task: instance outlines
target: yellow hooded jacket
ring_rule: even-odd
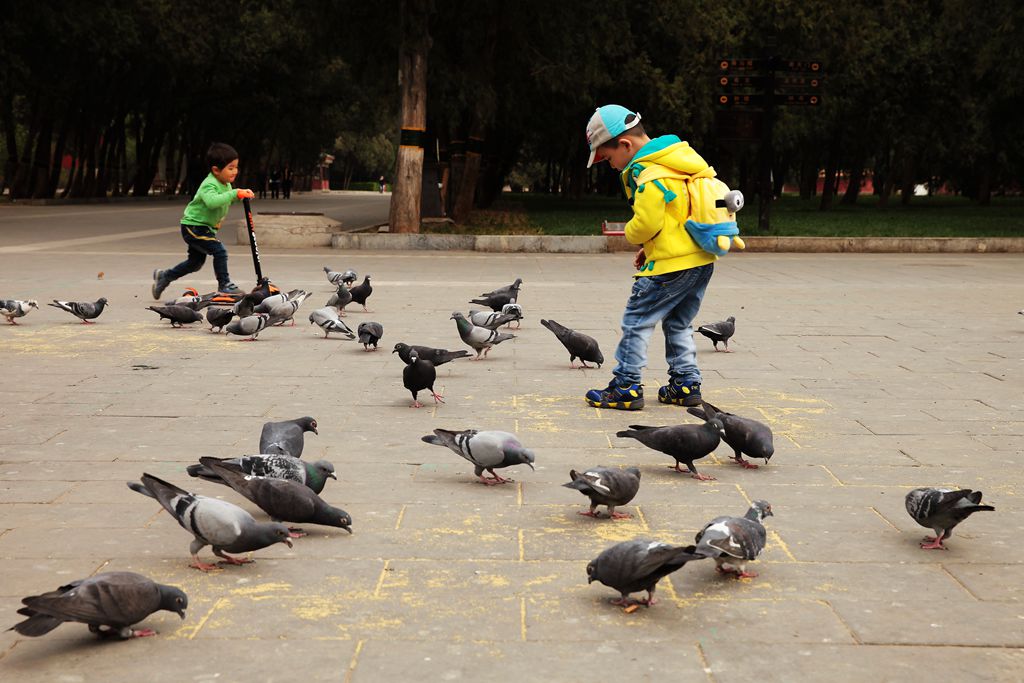
[[[680,175],[714,177],[714,169],[686,142],[673,135],[668,135],[653,139],[638,151],[637,155],[622,173],[621,177],[627,197],[632,205],[634,216],[625,226],[625,238],[632,244],[643,245],[647,261],[635,276],[653,276],[698,267],[715,261],[718,257],[702,249],[690,236],[683,225],[688,214],[688,192]],[[669,204],[674,201],[678,204],[669,208]]]

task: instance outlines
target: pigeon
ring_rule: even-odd
[[[634,604],[652,605],[656,602],[654,595],[656,585],[660,579],[683,567],[687,562],[703,559],[695,552],[695,546],[675,546],[644,538],[640,538],[619,543],[606,549],[587,565],[588,584],[597,581],[620,592],[621,598],[611,600],[612,604],[626,606]],[[648,598],[633,602],[629,597],[629,593],[647,591]]]
[[[408,355],[409,359],[403,371],[403,385],[412,395],[414,400],[411,407],[416,408],[424,407],[418,400],[418,392],[422,390],[429,390],[436,403],[444,403],[443,396],[434,390],[434,383],[436,379],[436,372],[435,367],[430,361],[420,358],[415,350],[411,350]]]
[[[608,507],[609,518],[614,519],[631,518],[630,514],[616,512],[614,508],[628,503],[634,498],[639,489],[641,473],[639,469],[635,467],[625,469],[602,467],[595,467],[580,473],[570,469],[571,482],[563,484],[564,487],[578,490],[591,500],[589,511],[577,514],[597,518],[596,506],[603,505]]]
[[[214,332],[214,328],[217,328],[216,332],[220,332],[233,318],[235,314],[232,309],[215,306],[207,307],[206,319],[211,328],[211,332]]]
[[[344,307],[352,301],[352,295],[349,289],[343,285],[339,285],[336,293],[327,301],[326,306],[337,308],[339,315],[344,315]]]
[[[231,322],[226,325],[224,329],[228,334],[232,334],[240,336],[251,335],[248,339],[242,341],[257,341],[258,334],[269,325],[269,315],[264,313],[256,313]]]
[[[517,324],[516,328],[521,327],[521,321],[524,316],[522,307],[517,303],[510,303],[504,305],[501,310],[501,313],[507,315],[514,315]]]
[[[210,469],[230,487],[255,504],[275,521],[316,524],[341,528],[352,534],[352,517],[345,511],[331,506],[305,485],[290,480],[255,477],[248,477],[236,470],[225,466],[217,458],[202,457],[199,462]],[[306,535],[301,529],[289,527],[290,537],[295,538]]]
[[[144,576],[133,572],[116,571],[102,573],[63,585],[53,591],[21,599],[24,606],[18,613],[29,618],[8,629],[28,637],[42,636],[66,622],[86,623],[90,631],[103,636],[112,634],[122,639],[157,635],[152,629],[134,630],[132,626],[160,610],[175,612],[184,620],[188,602],[187,595],[177,587],[159,584]]]
[[[686,463],[692,478],[704,481],[716,479],[712,476],[699,474],[693,462],[708,455],[719,445],[723,428],[722,421],[713,417],[701,425],[689,424],[655,427],[639,425],[630,425],[629,429],[617,432],[616,436],[622,438],[633,438],[650,448],[666,453],[676,460],[675,470],[681,472],[680,463]]]
[[[956,490],[933,488],[918,488],[911,491],[906,495],[905,506],[911,517],[921,526],[933,529],[935,537],[926,536],[920,545],[921,549],[947,549],[943,541],[951,536],[954,528],[975,512],[996,510],[993,506],[981,504],[982,492],[965,489]]]
[[[456,320],[459,335],[464,342],[476,350],[477,354],[474,360],[480,360],[485,357],[491,347],[509,339],[516,339],[515,335],[501,333],[476,326],[468,320],[459,312],[454,312],[450,318]]]
[[[744,453],[752,458],[763,458],[766,464],[774,454],[773,435],[771,428],[756,420],[724,412],[704,401],[704,408],[691,407],[687,409],[689,413],[703,420],[707,420],[709,415],[716,417],[722,422],[724,431],[722,438],[734,451],[734,461],[748,469],[757,469],[758,466],[742,458]]]
[[[319,495],[322,492],[328,478],[337,480],[333,464],[325,460],[309,463],[293,456],[282,454],[260,454],[220,460],[223,466],[234,469],[247,476],[277,479],[284,479],[297,482],[306,486]],[[226,484],[213,470],[201,464],[194,464],[186,468],[187,473],[191,476],[215,483]]]
[[[317,422],[314,418],[306,416],[290,420],[275,422],[268,422],[264,424],[260,435],[259,450],[260,454],[283,454],[292,456],[297,458],[301,457],[304,447],[304,433],[311,432],[318,435]]]
[[[501,326],[509,324],[519,318],[515,315],[489,311],[469,310],[468,318],[474,325],[488,329],[495,330]]]
[[[9,324],[17,325],[19,324],[13,319],[24,316],[32,309],[38,309],[38,302],[34,300],[0,300],[0,314],[6,318]]]
[[[354,340],[356,336],[348,326],[340,319],[338,310],[329,306],[317,309],[312,312],[309,317],[310,324],[317,324],[325,333],[325,340],[331,332],[342,334],[349,340]]]
[[[205,572],[218,567],[200,562],[197,552],[207,545],[212,546],[214,554],[229,564],[245,564],[253,561],[226,555],[225,552],[239,553],[257,550],[282,542],[292,548],[288,528],[281,523],[257,523],[248,512],[230,503],[188,492],[144,472],[141,478],[142,483],[128,482],[129,489],[156,499],[167,512],[185,529],[195,537],[190,547],[193,562],[190,566]]]
[[[358,277],[354,270],[349,269],[343,272],[334,271],[328,267],[324,267],[324,271],[327,277],[328,281],[337,286],[342,286],[346,285],[350,287]]]
[[[296,289],[286,293],[280,292],[267,297],[254,307],[254,312],[259,312],[270,313],[272,309],[284,303],[298,299],[304,300],[308,295],[304,290]]]
[[[175,304],[168,306],[148,306],[147,309],[157,313],[161,319],[168,319],[173,327],[181,328],[186,324],[190,324],[196,322],[202,322],[203,318],[199,312],[188,306]]]
[[[352,296],[352,301],[361,305],[362,305],[364,312],[369,312],[366,306],[366,302],[373,290],[370,282],[371,276],[366,274],[362,283],[350,288],[350,292]]]
[[[757,574],[746,571],[746,564],[756,559],[763,550],[766,543],[766,530],[761,521],[766,517],[773,516],[771,505],[763,500],[755,500],[744,517],[719,517],[706,524],[696,536],[696,554],[705,557],[714,558],[716,562],[716,570],[722,573],[732,573],[738,578],[755,578]]]
[[[377,322],[363,322],[358,325],[357,332],[359,342],[363,344],[364,350],[369,351],[372,344],[374,352],[377,350],[377,343],[383,335],[383,326]]]
[[[196,294],[186,294],[164,303],[165,306],[185,306],[194,310],[198,310],[203,301],[202,297]]]
[[[273,306],[268,313],[270,317],[269,324],[274,325],[280,325],[290,320],[293,327],[294,325],[294,316],[300,306],[311,294],[302,292],[294,297]]]
[[[724,321],[720,321],[699,326],[696,331],[713,341],[715,352],[719,351],[717,344],[722,341],[725,346],[725,352],[731,352],[728,347],[728,342],[735,332],[735,317],[731,316]]]
[[[251,316],[255,311],[256,306],[272,294],[270,287],[269,280],[263,278],[253,290],[242,297],[235,304],[233,308],[234,313],[241,318]]]
[[[459,358],[471,357],[470,353],[464,350],[452,351],[447,350],[415,345],[409,345],[402,343],[397,343],[392,353],[398,353],[401,360],[409,364],[411,351],[415,351],[419,358],[430,362],[436,367]]]
[[[108,304],[106,297],[102,297],[95,302],[76,302],[55,300],[47,305],[66,311],[81,319],[83,324],[94,324],[89,321],[97,318]]]
[[[504,431],[479,431],[474,429],[462,431],[435,429],[432,435],[423,436],[421,440],[427,443],[446,447],[470,462],[475,466],[474,474],[486,485],[495,485],[513,481],[499,476],[494,470],[524,463],[534,470],[535,455],[531,450],[524,447],[515,435]],[[493,478],[483,477],[485,469]]]
[[[541,319],[541,324],[555,334],[558,339],[570,354],[570,367],[575,367],[575,358],[581,358],[581,369],[590,368],[586,363],[588,360],[597,364],[598,369],[603,364],[604,358],[596,340],[587,335],[566,327],[553,320],[547,320]]]
[[[523,279],[517,278],[513,284],[480,295],[480,298],[470,300],[470,303],[487,306],[496,312],[502,311],[502,307],[507,304],[517,302],[518,294]]]

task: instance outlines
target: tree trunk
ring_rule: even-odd
[[[390,231],[398,233],[419,233],[421,221],[422,178],[424,155],[422,138],[426,125],[426,89],[427,59],[431,43],[428,29],[433,0],[400,0],[399,86],[401,91],[401,137],[396,160],[395,179],[389,214]]]
[[[843,205],[852,205],[856,204],[861,188],[861,184],[863,179],[863,168],[864,162],[863,153],[855,154],[850,170],[848,186],[840,203]]]
[[[29,184],[30,197],[39,199],[48,198],[47,192],[49,180],[52,151],[53,118],[48,115],[43,118],[38,140],[32,162]]]
[[[800,199],[804,201],[809,201],[816,193],[816,189],[818,177],[818,158],[817,149],[807,145],[804,149],[801,157],[800,174]]]
[[[9,92],[3,94],[0,103],[0,123],[4,127],[7,156],[4,166],[3,177],[0,181],[0,195],[6,187],[12,186],[17,167],[17,140],[13,110],[13,97]]]
[[[977,172],[977,203],[982,206],[986,206],[990,205],[991,199],[992,181],[992,172],[995,161],[992,154],[987,154],[980,160],[980,167]]]
[[[901,205],[909,205],[914,193],[915,165],[912,154],[909,153],[904,156],[902,167],[901,182]]]
[[[10,192],[11,199],[21,198],[29,196],[31,160],[38,132],[39,118],[38,114],[39,106],[39,96],[38,91],[33,95],[30,113],[28,134],[21,150],[21,155],[16,165]]]
[[[63,159],[65,152],[70,119],[73,109],[69,108],[68,112],[61,124],[54,150],[50,173],[48,180],[46,195],[48,197],[54,197],[59,186],[63,168]]]
[[[836,132],[829,147],[826,163],[824,183],[819,210],[823,211],[827,211],[832,208],[836,191],[836,177],[838,170],[838,161],[840,153],[840,136]]]

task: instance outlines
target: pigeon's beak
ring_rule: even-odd
[[[183,621],[185,618],[185,612],[184,607],[180,609],[176,610],[176,612],[180,617]]]
[[[346,519],[342,519],[342,524],[341,528],[347,531],[350,535],[354,533],[351,527],[351,520]]]
[[[594,580],[592,576],[588,576],[588,584],[591,584],[593,581]]]
[[[315,434],[318,435],[318,431],[316,427],[314,427],[310,430]]]
[[[283,541],[289,548],[293,548],[293,544],[290,538],[284,538]]]
[[[534,465],[531,463],[525,463],[532,469],[530,470],[536,471]]]
[[[337,477],[336,477],[335,473],[332,472],[327,474],[328,477],[337,481]]]

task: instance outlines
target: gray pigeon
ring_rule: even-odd
[[[326,303],[326,306],[338,309],[339,316],[344,316],[344,307],[352,301],[352,295],[349,289],[343,285],[339,285],[337,290]]]
[[[294,316],[301,304],[311,295],[305,292],[301,292],[295,296],[277,304],[272,306],[268,312],[270,325],[280,325],[291,320],[291,325],[294,326]]]
[[[644,538],[619,543],[606,549],[587,565],[588,584],[597,581],[618,591],[622,597],[611,601],[612,604],[626,606],[637,603],[649,606],[656,603],[654,596],[656,585],[660,579],[683,567],[687,562],[703,559],[695,551],[694,546],[675,546]],[[634,602],[629,597],[630,593],[646,591],[649,597]]]
[[[414,401],[411,407],[416,408],[424,407],[422,403],[418,401],[418,391],[429,390],[436,404],[444,403],[443,396],[434,390],[434,384],[436,380],[436,371],[434,366],[430,361],[420,358],[415,350],[411,350],[408,355],[409,359],[403,371],[403,385],[412,394]]]
[[[199,462],[210,469],[231,488],[255,504],[275,521],[316,524],[341,528],[351,533],[352,517],[343,510],[331,506],[305,485],[290,480],[249,477],[234,469],[224,466],[217,458],[203,457]],[[289,528],[290,536],[294,538],[305,535],[300,528]]]
[[[566,327],[553,320],[547,320],[541,319],[541,324],[554,333],[559,340],[570,354],[570,367],[575,367],[574,361],[578,357],[581,361],[581,369],[592,367],[585,364],[588,360],[595,363],[599,369],[604,361],[604,357],[595,339],[587,335]]]
[[[435,367],[459,358],[471,357],[471,354],[467,351],[463,350],[455,351],[401,343],[397,343],[394,348],[392,353],[398,353],[401,360],[405,363],[409,364],[411,351],[415,351],[419,358],[431,362]]]
[[[628,504],[635,496],[639,490],[641,471],[635,467],[625,469],[602,467],[598,466],[580,473],[570,469],[571,482],[563,484],[564,487],[578,490],[591,500],[589,511],[578,514],[595,518],[599,516],[595,508],[600,505],[607,505],[610,519],[629,518],[633,515],[615,512],[615,507]]]
[[[235,565],[248,563],[253,561],[230,556],[224,552],[240,553],[258,550],[277,543],[284,543],[292,548],[288,528],[281,523],[257,523],[248,512],[230,503],[188,492],[149,474],[142,474],[141,483],[128,482],[129,488],[148,497],[155,498],[168,513],[185,529],[194,535],[194,539],[190,547],[193,562],[190,566],[205,572],[218,567],[200,562],[197,552],[207,545],[212,546],[214,554],[223,559],[226,563]]]
[[[506,325],[519,319],[515,314],[507,314],[499,312],[474,310],[469,310],[468,319],[476,326],[485,328],[491,330],[495,330],[504,325]]]
[[[630,424],[629,429],[617,432],[616,437],[636,439],[646,446],[672,456],[676,461],[675,470],[683,472],[679,465],[685,462],[692,478],[704,481],[716,479],[712,476],[699,474],[694,464],[695,460],[702,458],[709,454],[719,445],[723,428],[722,422],[715,417],[700,425],[690,424],[656,427]]]
[[[94,324],[89,321],[97,318],[108,304],[106,297],[102,297],[95,302],[76,302],[55,300],[47,305],[66,311],[81,319],[83,324]]]
[[[356,271],[349,269],[343,272],[334,271],[328,267],[324,267],[323,270],[324,270],[328,280],[335,286],[350,286],[357,278]]]
[[[122,639],[157,635],[152,629],[135,630],[132,626],[160,610],[175,612],[184,620],[188,603],[187,595],[177,587],[159,584],[138,573],[118,571],[102,573],[63,585],[53,591],[21,599],[24,606],[17,613],[29,618],[8,629],[28,637],[42,636],[65,622],[86,623],[91,631],[102,636],[115,635]]]
[[[475,326],[460,312],[453,312],[451,319],[455,319],[461,339],[468,345],[476,350],[477,355],[473,360],[480,360],[486,356],[491,347],[509,339],[515,339],[515,335],[505,334]]]
[[[203,298],[196,293],[195,290],[187,290],[186,293],[174,299],[164,303],[167,305],[179,305],[184,306],[198,310],[203,302]]]
[[[38,309],[38,303],[34,300],[0,300],[0,315],[6,318],[9,324],[17,325],[19,324],[13,319],[24,316],[32,309]]]
[[[304,433],[311,432],[318,435],[317,420],[311,417],[306,416],[294,419],[276,422],[268,422],[263,425],[260,438],[259,447],[261,454],[283,454],[292,456],[297,458],[301,457],[304,447]]]
[[[196,322],[202,322],[203,318],[201,314],[196,310],[188,306],[175,304],[168,306],[150,306],[146,309],[157,313],[161,319],[168,319],[173,327],[181,328],[186,324],[190,324]]]
[[[510,303],[504,305],[501,310],[501,313],[507,315],[515,315],[516,329],[521,328],[521,322],[524,317],[523,308],[517,303]]]
[[[366,301],[372,293],[373,289],[370,282],[371,276],[366,274],[362,283],[350,288],[350,292],[352,296],[352,301],[361,305],[362,305],[364,312],[369,312],[366,306]]]
[[[357,337],[348,326],[340,319],[338,310],[332,307],[328,306],[314,310],[309,317],[310,324],[317,324],[325,333],[325,340],[331,332],[342,334],[349,340],[353,340]]]
[[[258,341],[257,337],[261,331],[265,329],[269,323],[269,315],[264,313],[255,313],[255,314],[235,320],[227,324],[224,329],[229,334],[241,336],[251,335],[249,338],[241,341]]]
[[[734,461],[748,469],[756,469],[758,466],[743,459],[743,453],[752,458],[763,458],[766,464],[774,454],[773,435],[771,428],[756,420],[721,411],[707,402],[703,402],[704,409],[693,407],[687,409],[689,413],[703,420],[708,420],[708,415],[719,418],[723,425],[724,433],[722,438],[734,451]]]
[[[442,429],[434,429],[433,434],[422,437],[423,442],[446,447],[470,462],[475,466],[474,474],[486,485],[502,484],[513,480],[503,478],[494,472],[495,469],[524,464],[534,469],[535,456],[531,450],[524,447],[515,435],[502,431],[480,431],[476,430],[454,431]],[[485,469],[493,478],[483,477]]]
[[[330,267],[325,266],[323,269],[328,280],[332,284],[336,286],[340,286],[342,282],[343,273],[337,271],[333,271]]]
[[[773,515],[771,506],[765,500],[755,500],[743,518],[723,516],[713,519],[696,535],[696,554],[705,557],[714,558],[716,562],[716,570],[722,573],[732,573],[738,578],[753,578],[758,574],[746,572],[747,563],[756,559],[766,546],[766,530],[761,521],[766,517]]]
[[[520,287],[522,283],[522,278],[517,278],[513,284],[482,294],[477,299],[469,300],[472,303],[486,306],[499,313],[505,305],[511,303],[516,303]]]
[[[246,476],[289,480],[305,485],[315,493],[321,494],[328,479],[337,479],[333,464],[325,460],[320,460],[310,463],[293,456],[282,454],[245,455],[237,458],[218,460],[225,467],[234,469]],[[213,470],[201,464],[192,464],[185,469],[190,476],[215,483],[227,485]]]
[[[905,505],[910,516],[921,526],[933,529],[936,535],[925,537],[921,549],[947,549],[943,541],[951,536],[954,528],[975,512],[996,510],[993,506],[981,504],[982,492],[968,489],[955,490],[924,487],[912,490],[906,496]]]
[[[719,351],[717,344],[724,341],[725,348],[725,352],[731,352],[728,347],[728,342],[735,332],[735,317],[731,316],[724,321],[720,321],[699,326],[696,331],[713,341],[715,352]]]
[[[363,322],[358,325],[357,330],[358,341],[363,344],[364,350],[369,351],[372,344],[373,351],[377,351],[377,343],[383,335],[383,326],[378,322]]]
[[[227,308],[215,306],[207,307],[206,318],[207,322],[210,326],[211,332],[214,332],[214,327],[218,333],[232,320],[235,314],[231,308]]]

